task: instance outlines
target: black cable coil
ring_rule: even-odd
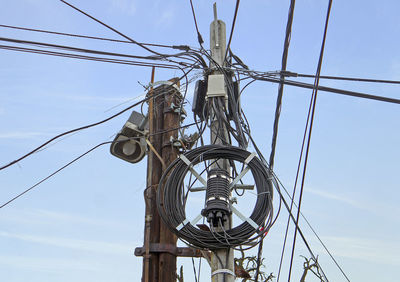
[[[157,198],[157,208],[162,219],[169,229],[189,245],[200,248],[209,249],[219,249],[232,247],[255,241],[266,234],[271,226],[272,216],[272,208],[273,186],[271,181],[272,177],[267,168],[255,155],[247,164],[253,176],[257,192],[257,199],[252,213],[249,218],[257,225],[257,229],[247,221],[233,228],[217,232],[210,224],[211,230],[202,230],[192,225],[186,217],[185,209],[186,197],[183,183],[185,178],[191,167],[201,162],[209,160],[223,159],[231,161],[236,161],[244,163],[251,153],[240,148],[231,146],[213,145],[209,145],[199,147],[185,153],[184,156],[190,161],[191,165],[189,167],[182,158],[177,158],[166,170],[162,176],[158,187]]]

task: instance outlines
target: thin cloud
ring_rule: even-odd
[[[100,253],[110,255],[125,255],[130,254],[133,246],[135,246],[135,242],[129,243],[120,243],[100,241],[86,240],[68,238],[32,235],[14,233],[4,232],[0,232],[0,237],[15,239],[27,242],[32,243],[63,248],[72,249],[91,252],[96,253]]]
[[[0,217],[0,222],[11,222],[16,223],[38,225],[49,225],[53,226],[57,225],[74,224],[82,224],[86,226],[94,226],[108,228],[112,228],[125,229],[129,228],[129,226],[113,221],[101,220],[83,216],[75,214],[59,212],[52,211],[39,209],[20,210],[16,209],[12,209],[7,216]]]
[[[16,131],[12,132],[4,133],[0,134],[0,139],[32,139],[36,137],[42,136],[46,136],[50,135],[48,133],[40,132],[35,132],[19,131]]]
[[[307,188],[306,191],[312,194],[328,199],[344,203],[353,207],[360,209],[372,211],[367,205],[364,205],[354,200],[349,198],[344,195],[335,194],[320,190],[312,189]]]
[[[324,242],[328,245],[335,255],[349,258],[372,262],[381,264],[400,265],[400,258],[398,254],[400,251],[400,242],[396,241],[387,241],[368,238],[358,237],[338,237],[330,236],[323,238]]]
[[[86,261],[74,258],[74,259],[47,258],[39,257],[15,256],[5,255],[0,255],[0,265],[4,265],[8,267],[6,268],[13,267],[20,269],[26,269],[45,272],[56,273],[62,272],[63,273],[68,270],[75,271],[99,271],[99,269],[94,263],[90,261]]]

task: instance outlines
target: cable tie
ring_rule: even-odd
[[[187,45],[173,45],[172,48],[175,49],[187,51],[190,51],[190,47]]]
[[[234,272],[232,270],[228,269],[219,269],[217,270],[213,272],[212,272],[211,276],[213,276],[217,274],[229,274],[236,278],[236,276]]]
[[[191,223],[185,218],[182,222],[181,224],[176,227],[176,230],[179,231],[186,225],[189,223]]]

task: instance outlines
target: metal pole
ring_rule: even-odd
[[[210,62],[210,66],[213,71],[209,76],[208,83],[209,83],[207,97],[210,107],[210,116],[211,120],[210,135],[212,144],[229,144],[229,134],[224,123],[218,119],[215,110],[219,108],[217,105],[226,105],[227,99],[224,74],[219,70],[217,66],[223,67],[225,64],[224,60],[226,49],[226,27],[225,23],[217,18],[217,14],[216,3],[214,3],[214,20],[210,26],[210,45],[212,61]],[[221,249],[212,253],[211,264],[212,282],[233,282],[235,279],[234,274],[234,253],[233,249]],[[216,165],[230,172],[230,168],[228,162],[222,161]],[[232,217],[224,224],[224,228],[229,229],[232,223]]]

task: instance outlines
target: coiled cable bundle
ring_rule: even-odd
[[[232,247],[252,242],[266,234],[271,226],[272,216],[272,208],[273,186],[271,181],[272,177],[265,165],[253,154],[240,148],[232,146],[214,145],[209,145],[198,147],[185,153],[175,160],[166,170],[162,176],[158,187],[157,198],[157,205],[159,213],[163,221],[169,228],[175,234],[189,245],[200,248],[209,249],[219,249]],[[210,228],[198,228],[194,225],[202,216],[199,210],[199,216],[193,220],[187,219],[185,211],[187,192],[185,194],[184,180],[186,175],[191,173],[201,180],[201,176],[192,167],[201,162],[215,160],[226,160],[232,163],[235,161],[243,163],[252,172],[257,193],[257,198],[253,211],[249,217],[244,216],[232,206],[230,202],[230,207],[244,221],[239,225],[229,229],[224,229],[221,221],[220,228],[216,229],[210,223]],[[203,179],[202,184],[207,185]]]

